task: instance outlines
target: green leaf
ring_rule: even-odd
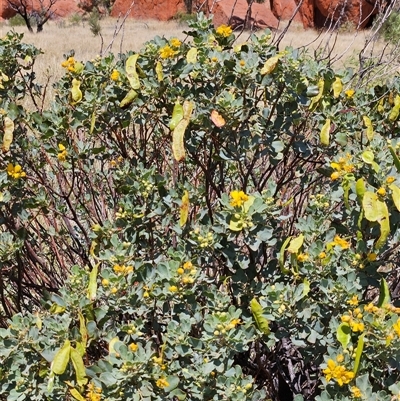
[[[82,357],[78,351],[72,347],[70,349],[71,353],[70,354],[71,360],[75,370],[76,376],[76,380],[79,386],[82,386],[86,384],[88,380],[86,376],[86,372],[84,364]]]
[[[96,264],[93,268],[89,275],[88,293],[88,297],[91,301],[95,300],[97,291],[97,282],[98,268],[99,264]]]
[[[336,336],[338,340],[341,344],[344,350],[345,349],[346,349],[348,344],[349,344],[351,337],[351,329],[348,323],[342,323],[338,326]]]
[[[398,157],[397,156],[395,149],[390,145],[389,147],[388,145],[389,150],[391,154],[396,168],[398,173],[400,173],[400,161]]]
[[[368,221],[374,222],[378,220],[379,216],[378,205],[377,206],[378,199],[378,195],[375,193],[369,191],[365,191],[362,203],[365,217]]]
[[[86,398],[83,397],[76,388],[70,388],[70,393],[76,400],[81,401],[86,401]]]
[[[357,375],[359,368],[363,351],[364,345],[364,340],[365,334],[363,334],[359,336],[356,352],[356,355],[354,363],[354,367],[353,371],[355,375]]]
[[[243,211],[247,213],[252,205],[254,204],[255,198],[255,197],[250,195],[248,198],[248,200],[243,203]]]
[[[241,217],[239,218],[237,218],[233,216],[230,221],[229,225],[229,229],[236,232],[239,231],[241,231],[243,228],[243,221]]]
[[[320,135],[320,139],[321,145],[328,146],[329,146],[330,140],[330,136],[331,120],[329,119],[327,119],[321,130]]]
[[[169,392],[177,388],[177,387],[179,383],[179,378],[176,376],[167,376],[166,379],[169,384],[169,386],[164,388],[165,393],[166,392]]]
[[[380,236],[375,244],[375,249],[379,249],[385,244],[388,237],[390,233],[390,227],[389,214],[387,206],[385,202],[379,199],[377,201],[378,219],[379,220],[377,220],[380,225]]]
[[[123,108],[127,106],[133,102],[133,100],[137,98],[138,94],[135,90],[131,89],[120,102],[120,107]]]
[[[268,335],[270,332],[269,323],[267,319],[263,316],[263,308],[255,298],[253,298],[250,302],[250,307],[257,326],[260,331],[264,334]]]
[[[71,346],[69,340],[66,340],[64,344],[56,354],[53,361],[51,365],[51,371],[58,375],[62,375],[65,371],[67,367],[70,357]]]
[[[292,237],[288,237],[283,244],[280,250],[279,257],[279,261],[280,269],[283,274],[288,274],[290,270],[284,267],[285,263],[285,254],[286,248],[289,243],[290,242]]]
[[[365,183],[363,178],[361,178],[356,181],[356,192],[359,203],[362,204],[363,198],[366,191]]]
[[[361,156],[362,160],[367,164],[372,164],[374,161],[374,155],[372,151],[367,150],[363,152]]]
[[[392,184],[388,186],[391,189],[392,193],[392,199],[397,210],[400,211],[400,188],[399,188],[394,184]]]
[[[79,319],[80,323],[80,332],[82,344],[83,345],[85,349],[86,348],[88,337],[88,335],[86,326],[85,319],[81,312],[78,312]]]
[[[297,237],[293,238],[290,242],[289,246],[287,250],[288,252],[293,254],[297,254],[302,246],[304,241],[304,236],[305,235],[301,234]]]
[[[365,124],[366,130],[366,135],[369,141],[372,141],[374,137],[374,132],[372,123],[369,117],[367,116],[363,116],[364,126]]]
[[[134,54],[127,59],[125,68],[127,75],[128,79],[132,89],[136,90],[140,88],[140,83],[138,74],[136,70],[136,63],[139,56],[139,54]]]
[[[169,124],[169,126],[170,130],[174,130],[178,124],[183,118],[183,106],[178,102],[176,102],[174,106],[171,120]]]
[[[302,295],[303,297],[307,297],[310,291],[310,283],[308,279],[306,278],[304,278],[303,283],[303,291]]]
[[[385,306],[385,305],[390,303],[390,291],[387,282],[384,278],[381,278],[380,287],[380,292],[378,301],[377,306],[380,307],[380,308]]]

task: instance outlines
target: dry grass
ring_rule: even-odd
[[[51,82],[56,81],[64,72],[60,65],[64,54],[74,49],[76,59],[84,61],[89,60],[100,54],[102,47],[101,37],[94,37],[91,33],[87,22],[82,22],[77,25],[72,25],[70,19],[59,21],[52,21],[45,25],[44,32],[37,34],[30,34],[24,26],[13,28],[18,32],[24,32],[24,41],[33,44],[44,52],[37,61],[36,70],[39,82],[44,82],[49,77]],[[114,38],[117,23],[116,19],[108,18],[101,21],[103,41],[103,50],[113,41],[113,45],[110,50],[115,53],[124,52],[128,50],[139,51],[145,43],[156,36],[177,37],[181,39],[185,37],[184,31],[186,26],[175,21],[165,22],[151,20],[147,21],[127,20],[119,34]],[[363,47],[366,39],[370,33],[366,31],[335,34],[330,36],[326,33],[320,33],[310,29],[306,30],[299,24],[293,24],[281,42],[281,47],[289,45],[295,48],[305,47],[312,51],[317,49],[332,50],[331,58],[336,57],[340,66],[345,65],[357,59],[357,55]],[[9,28],[6,23],[0,28],[4,35]],[[245,41],[248,36],[246,32],[240,36],[239,41]],[[378,43],[376,51],[383,49],[383,44]],[[274,34],[279,35],[279,31]],[[285,26],[284,22],[281,26]]]

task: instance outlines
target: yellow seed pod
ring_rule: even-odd
[[[71,96],[72,100],[71,104],[74,105],[78,103],[82,100],[82,93],[80,89],[81,81],[78,80],[74,78],[72,81]]]
[[[335,80],[332,84],[332,86],[334,98],[338,98],[340,95],[343,89],[343,85],[341,79],[338,77],[337,76]]]
[[[2,148],[3,152],[8,152],[12,143],[13,139],[14,125],[14,123],[8,116],[4,117],[4,129],[3,144]]]

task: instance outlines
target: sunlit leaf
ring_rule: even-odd
[[[381,308],[382,306],[383,308],[386,304],[390,303],[390,292],[389,287],[387,281],[383,278],[381,278],[380,287],[379,299],[378,300],[377,306]]]
[[[379,215],[377,201],[378,203],[378,196],[375,192],[365,191],[362,203],[365,217],[368,221],[374,222],[378,220]]]
[[[389,185],[389,187],[392,192],[392,199],[397,210],[400,211],[400,188],[395,185],[396,184],[393,184]]]
[[[77,400],[80,401],[86,401],[86,398],[82,396],[76,388],[70,388],[69,390],[71,395]]]
[[[172,148],[174,157],[177,162],[181,162],[185,159],[185,155],[184,138],[185,132],[189,122],[188,120],[184,118],[177,125],[172,134]]]
[[[314,110],[322,97],[324,90],[325,82],[323,78],[320,78],[317,85],[318,87],[318,94],[312,98],[311,97],[311,102],[309,106],[310,111],[311,110]]]
[[[178,102],[176,102],[173,109],[172,117],[170,121],[169,126],[170,130],[174,130],[178,124],[183,118],[183,106]]]
[[[364,340],[365,334],[361,334],[358,339],[357,347],[356,352],[356,356],[355,356],[353,372],[356,376],[357,375],[360,365],[362,355],[364,346]]]
[[[127,106],[133,102],[133,100],[137,98],[138,94],[135,90],[131,89],[122,100],[120,103],[120,107],[123,108]]]
[[[198,52],[197,48],[191,48],[188,52],[186,56],[186,59],[187,63],[191,64],[195,64],[197,61],[197,56]]]
[[[159,60],[156,65],[155,71],[156,71],[157,78],[158,82],[162,82],[164,78],[163,69],[162,63]]]
[[[297,254],[302,246],[304,241],[304,236],[305,235],[301,234],[299,236],[292,239],[291,240],[289,246],[287,250],[288,252],[293,254]]]
[[[58,375],[62,375],[65,371],[69,362],[70,357],[71,345],[69,340],[66,340],[64,344],[59,350],[56,354],[51,365],[51,371]]]
[[[349,344],[351,337],[351,329],[348,323],[342,323],[338,326],[336,336],[338,340],[341,344],[344,350],[345,349],[346,349],[348,344]]]
[[[98,268],[99,264],[96,264],[93,268],[89,275],[88,295],[88,298],[92,301],[96,298],[97,286],[97,280]]]
[[[263,316],[263,309],[259,302],[254,298],[250,301],[250,307],[257,326],[260,331],[264,334],[268,335],[270,332],[269,323],[267,319]]]
[[[343,85],[341,79],[338,77],[336,77],[334,83],[333,81],[332,86],[334,98],[338,98],[340,95],[343,89]]]
[[[71,353],[70,354],[71,360],[75,370],[77,385],[82,386],[86,384],[88,380],[86,376],[86,372],[84,364],[82,357],[78,351],[72,347],[70,349]]]
[[[369,141],[372,141],[374,137],[374,132],[372,123],[369,117],[367,116],[363,116],[364,126],[365,124],[366,130],[366,135]]]
[[[80,89],[81,81],[78,80],[74,78],[72,81],[71,96],[72,100],[71,104],[74,105],[78,103],[82,100],[82,93]]]
[[[275,69],[279,61],[280,55],[276,55],[268,59],[265,63],[260,72],[261,74],[262,75],[271,74]]]
[[[136,65],[139,55],[140,54],[134,54],[129,57],[126,62],[125,68],[127,75],[128,79],[132,89],[136,90],[140,88],[140,84],[139,77],[137,72]]]
[[[181,227],[185,225],[187,221],[188,217],[189,207],[189,194],[187,190],[186,189],[182,198],[182,203],[180,209],[180,225]]]
[[[320,141],[322,145],[327,146],[329,145],[330,141],[330,136],[331,120],[329,119],[327,119],[322,128],[320,134]]]

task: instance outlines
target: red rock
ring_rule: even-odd
[[[275,0],[271,1],[271,10],[277,18],[281,20],[289,20],[294,14],[298,5],[295,0]],[[302,22],[302,16],[298,9],[298,11],[294,17],[294,21]]]
[[[5,0],[0,0],[0,20],[7,19],[11,18],[12,17],[16,14],[8,5],[7,1]]]
[[[215,3],[215,4],[211,11],[214,15],[213,21],[215,26],[223,24],[230,24],[233,26],[239,26],[244,23],[248,9],[248,4],[246,0],[222,0]],[[269,27],[270,28],[277,28],[278,24],[278,20],[272,11],[269,5],[269,1],[262,4],[253,3],[251,11],[251,21],[256,27],[263,28]]]
[[[128,16],[139,19],[147,19],[170,20],[180,12],[186,12],[184,0],[136,0]],[[116,0],[111,12],[111,16],[116,17],[127,14],[133,0]]]

